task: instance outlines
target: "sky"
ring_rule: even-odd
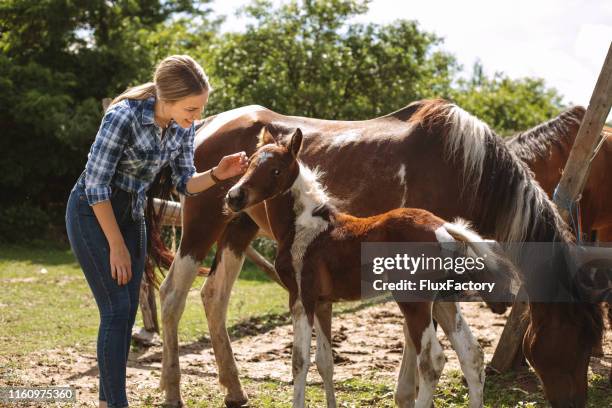
[[[366,23],[389,23],[396,19],[418,20],[420,28],[436,34],[444,39],[442,49],[454,55],[468,74],[474,62],[480,60],[487,74],[501,71],[513,78],[529,76],[543,78],[548,86],[556,88],[563,97],[565,104],[578,104],[587,106],[612,39],[612,0],[516,0],[510,1],[488,0],[445,0],[429,1],[373,0],[367,14],[357,17],[355,21]],[[215,0],[212,4],[213,12],[229,16],[222,30],[239,31],[243,29],[245,21],[234,16],[235,12],[249,0]],[[608,122],[612,120],[612,112],[608,117]]]

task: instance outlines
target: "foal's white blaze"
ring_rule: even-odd
[[[230,122],[244,115],[252,114],[267,109],[258,105],[249,105],[218,114],[214,119],[199,130],[196,136],[194,145],[197,146],[204,140],[219,131],[220,128]]]
[[[328,222],[322,218],[312,215],[313,210],[321,204],[329,202],[329,198],[324,189],[317,179],[317,174],[299,162],[299,173],[290,190],[294,200],[294,211],[296,215],[295,226],[295,234],[291,249],[293,267],[296,274],[296,280],[298,287],[298,295],[301,296],[301,276],[303,264],[303,259],[307,248],[316,237],[328,227]]]
[[[273,154],[270,152],[265,151],[258,155],[258,165],[260,165],[264,163],[269,159],[273,157]]]

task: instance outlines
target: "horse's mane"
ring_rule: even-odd
[[[579,127],[585,113],[585,108],[581,106],[574,106],[550,120],[524,132],[519,133],[514,136],[507,142],[511,150],[523,161],[530,162],[538,158],[547,158],[550,153],[550,147],[556,146],[568,152],[571,149]]]
[[[446,159],[460,166],[463,172],[465,197],[471,197],[475,213],[473,219],[479,231],[492,233],[497,241],[504,242],[540,241],[545,242],[571,242],[572,236],[567,226],[545,193],[534,179],[530,170],[506,145],[500,137],[486,124],[454,104],[439,99],[420,102],[422,106],[410,120],[428,130],[432,137],[441,137],[446,155]]]

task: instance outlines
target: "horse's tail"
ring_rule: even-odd
[[[471,257],[480,258],[486,267],[490,279],[503,284],[498,286],[515,295],[520,285],[520,277],[513,263],[505,256],[501,247],[496,241],[485,239],[472,229],[470,224],[466,221],[457,217],[452,223],[445,223],[443,227],[453,240],[466,244],[468,249],[467,254]],[[497,293],[504,295],[502,292]]]
[[[182,207],[180,203],[163,200],[154,199],[152,205],[147,207],[148,233],[149,244],[148,257],[145,267],[146,281],[158,289],[160,281],[165,277],[163,270],[171,267],[175,254],[171,249],[167,247],[162,236],[162,229],[164,225],[171,225],[180,226],[181,222],[181,215]],[[198,273],[201,276],[207,276],[210,272],[209,268],[204,267],[200,267]]]

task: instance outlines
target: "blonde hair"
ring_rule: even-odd
[[[125,99],[131,99],[142,100],[154,96],[166,102],[175,102],[188,96],[201,94],[212,90],[207,76],[202,68],[197,62],[187,55],[172,55],[162,60],[157,67],[154,74],[153,81],[144,84],[129,88],[113,100],[111,106]]]

